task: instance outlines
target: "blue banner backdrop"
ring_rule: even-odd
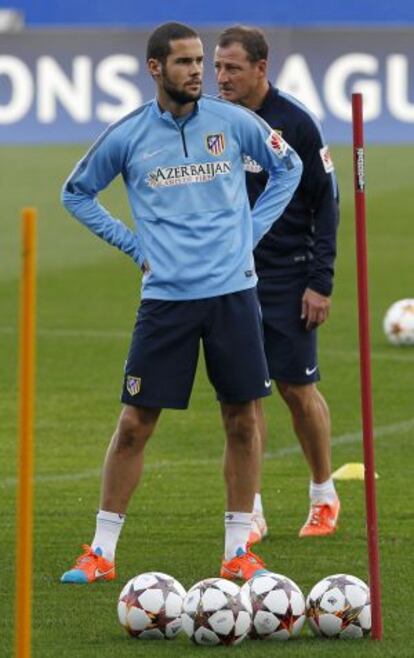
[[[98,135],[104,127],[154,96],[154,85],[146,71],[145,50],[149,31],[65,31],[36,31],[0,36],[0,143],[37,143],[90,141]],[[351,139],[351,95],[353,91],[363,91],[367,140],[373,143],[414,143],[414,29],[305,29],[270,29],[265,31],[271,46],[270,80],[308,105],[320,119],[328,140],[333,143],[349,143]],[[213,64],[213,56],[218,30],[200,30],[206,53],[204,92],[216,95]]]

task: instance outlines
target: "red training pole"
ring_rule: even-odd
[[[380,582],[378,535],[376,503],[373,426],[371,375],[369,317],[366,227],[365,192],[365,169],[363,127],[363,101],[361,93],[352,93],[352,100],[354,177],[355,213],[358,295],[360,359],[361,403],[362,413],[364,461],[365,469],[365,487],[369,572],[371,600],[372,620],[371,637],[378,640],[382,637],[381,595]]]

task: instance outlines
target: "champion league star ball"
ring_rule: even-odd
[[[182,604],[187,590],[172,576],[158,572],[148,572],[139,575],[129,580],[122,590],[119,597],[117,610],[120,623],[132,637],[143,639],[173,639],[181,629],[181,620]]]
[[[414,345],[414,299],[404,299],[396,302],[390,306],[385,315],[383,323],[384,333],[391,344],[396,345]]]
[[[306,600],[307,619],[312,630],[316,636],[331,638],[352,639],[361,638],[369,633],[371,628],[371,616],[370,593],[368,586],[360,579],[351,575],[337,574],[324,578],[313,587]]]
[[[252,626],[249,636],[253,639],[264,639],[287,640],[299,634],[306,620],[305,601],[303,593],[294,581],[285,576],[270,572],[253,578],[243,585],[241,589],[249,596],[252,607]]]
[[[183,602],[182,625],[184,631],[195,644],[211,646],[216,645],[238,645],[250,632],[252,611],[249,598],[246,592],[241,590],[239,586],[233,582],[219,578],[209,578],[196,583],[188,592]]]

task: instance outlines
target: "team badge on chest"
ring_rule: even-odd
[[[221,155],[225,149],[225,142],[224,133],[218,133],[216,134],[210,134],[206,136],[205,142],[207,150],[211,155],[217,156]]]

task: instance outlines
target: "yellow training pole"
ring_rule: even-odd
[[[22,212],[22,265],[20,311],[20,442],[18,482],[16,574],[15,654],[17,658],[31,658],[31,621],[32,575],[33,511],[33,435],[34,413],[35,363],[35,308],[36,286],[36,210],[32,208],[24,208]]]

